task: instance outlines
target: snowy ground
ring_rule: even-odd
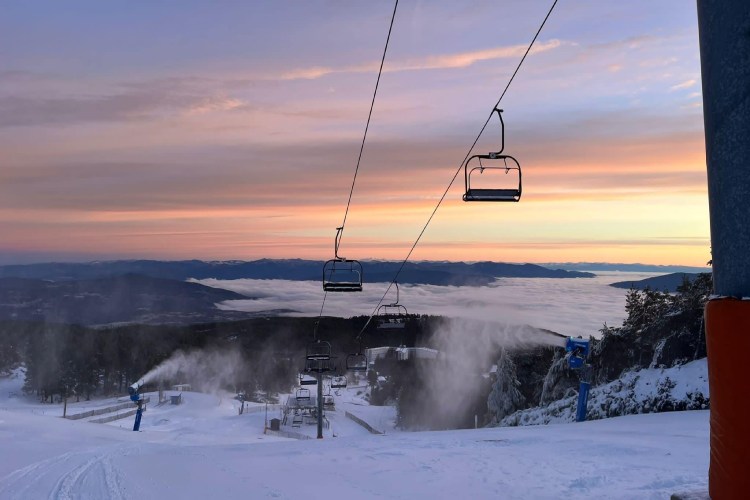
[[[709,393],[707,359],[703,358],[686,364],[668,368],[655,368],[626,372],[617,380],[600,386],[592,387],[588,398],[588,420],[606,418],[611,415],[621,415],[647,413],[676,408],[681,409],[707,409]],[[499,423],[503,426],[526,425],[537,425],[555,423],[574,422],[576,413],[577,399],[577,395],[555,401],[544,407],[539,407],[518,411],[506,417]]]
[[[700,411],[632,416],[575,424],[420,433],[390,432],[383,436],[372,435],[340,418],[345,407],[386,427],[392,422],[392,410],[364,407],[354,391],[341,398],[333,420],[340,430],[339,437],[304,441],[263,435],[264,412],[237,414],[237,401],[206,394],[186,393],[183,406],[150,405],[143,418],[142,433],[131,432],[132,419],[103,424],[59,419],[61,405],[41,405],[20,395],[20,379],[0,380],[0,440],[3,450],[0,460],[0,498],[189,498],[538,498],[666,498],[675,491],[705,488],[708,462],[708,411]]]

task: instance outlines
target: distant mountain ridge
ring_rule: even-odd
[[[0,319],[27,321],[45,321],[51,323],[71,323],[87,325],[98,325],[118,323],[162,324],[185,324],[214,321],[223,321],[248,318],[254,314],[218,310],[215,303],[227,300],[249,299],[250,297],[231,291],[205,286],[200,284],[132,274],[118,276],[74,281],[49,281],[25,278],[0,278]]]
[[[658,291],[676,292],[678,287],[682,285],[685,280],[694,281],[699,273],[672,273],[666,275],[653,277],[634,281],[623,281],[610,284],[613,287],[627,289],[635,289],[644,290],[647,288]]]
[[[698,273],[711,272],[711,267],[704,267],[673,265],[656,265],[636,263],[617,263],[595,262],[567,262],[563,263],[543,263],[538,265],[548,267],[553,267],[567,270],[600,272],[604,271],[617,272],[633,272],[676,273]]]
[[[197,260],[177,261],[135,260],[105,261],[85,263],[52,263],[0,266],[0,278],[23,278],[62,281],[93,279],[129,274],[138,274],[151,277],[183,281],[189,279],[280,279],[298,281],[315,281],[322,280],[323,261],[296,259],[261,259],[253,261],[214,261],[210,262]],[[463,286],[481,286],[494,282],[496,278],[518,277],[523,278],[593,278],[593,273],[547,268],[533,264],[514,264],[490,262],[465,263],[461,262],[407,262],[398,278],[401,283]],[[364,282],[389,282],[401,266],[401,261],[362,261]]]

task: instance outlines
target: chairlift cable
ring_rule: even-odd
[[[342,234],[345,226],[358,173],[362,157],[371,118],[382,72],[394,21],[398,5],[398,0],[396,0],[383,53],[373,94],[364,132],[356,165],[353,179],[342,223]]]
[[[504,89],[499,98],[491,110],[488,117],[474,141],[451,179],[449,183],[410,249],[405,258],[402,262],[386,290],[356,338],[360,339],[363,334],[366,330],[390,290],[402,271],[422,237],[434,216],[444,200],[474,148],[478,142],[490,121],[495,111],[498,107],[542,30],[555,7],[558,0],[554,0],[550,8],[535,34]]]
[[[357,161],[343,220],[341,225],[340,232],[337,236],[336,247],[336,256],[338,259],[338,248],[345,226],[354,190],[366,140],[367,134],[373,111],[376,97],[387,51],[398,5],[398,0],[396,0],[394,6],[386,41],[378,73],[369,111]],[[322,317],[328,291],[326,291],[323,298],[320,311],[314,327],[314,340],[317,340],[317,334],[318,326]]]

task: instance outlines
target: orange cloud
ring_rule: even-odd
[[[464,52],[455,54],[433,55],[416,59],[388,61],[383,68],[383,72],[394,72],[465,68],[483,61],[519,57],[523,55],[528,46],[524,44]],[[379,61],[365,64],[343,66],[338,68],[318,66],[293,70],[280,75],[282,80],[309,79],[317,79],[334,73],[367,73],[376,72],[379,67]],[[565,43],[559,40],[554,39],[546,42],[539,42],[532,48],[531,53],[541,53],[561,47]]]

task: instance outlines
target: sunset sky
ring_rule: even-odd
[[[393,6],[393,1],[67,1],[4,2],[0,27],[0,264],[126,258],[190,259],[332,258],[335,227],[341,224]],[[489,260],[515,262],[599,261],[704,266],[710,255],[696,7],[686,0],[634,1],[561,0],[501,105],[506,123],[506,150],[523,165],[524,193],[520,203],[462,203],[463,177],[459,177],[414,254],[414,260]],[[340,252],[348,258],[403,258],[459,165],[551,4],[549,0],[453,1],[401,0]],[[499,128],[493,120],[475,152],[486,153],[499,143]]]

